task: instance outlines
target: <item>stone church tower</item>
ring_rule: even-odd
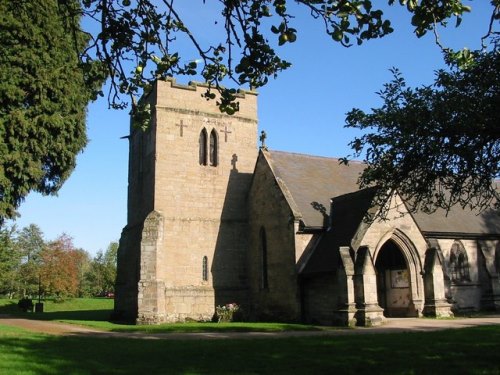
[[[207,86],[201,84],[179,85],[172,79],[158,82],[147,99],[151,109],[151,123],[146,132],[131,126],[130,145],[127,225],[123,230],[119,248],[115,306],[115,315],[125,319],[134,319],[142,325],[191,319],[211,319],[216,305],[234,302],[245,304],[248,293],[245,252],[248,246],[246,200],[257,155],[257,98],[254,92],[239,92],[240,111],[232,116],[222,115],[213,100],[208,101],[201,97]]]

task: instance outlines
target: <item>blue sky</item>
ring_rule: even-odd
[[[392,77],[388,68],[395,67],[400,69],[410,85],[431,84],[436,70],[443,67],[441,54],[431,34],[419,40],[413,35],[408,15],[398,6],[386,12],[397,30],[393,34],[380,40],[369,41],[362,45],[345,48],[333,43],[322,31],[321,25],[310,18],[306,11],[293,22],[299,32],[297,41],[281,49],[281,56],[293,63],[292,67],[259,91],[259,130],[265,130],[268,136],[266,143],[270,149],[342,158],[350,153],[348,144],[356,132],[344,128],[345,113],[354,107],[366,110],[381,104],[376,92]],[[79,155],[76,169],[57,196],[44,197],[36,193],[30,194],[19,210],[21,217],[15,221],[20,228],[33,223],[40,227],[49,241],[64,233],[73,237],[75,245],[93,254],[106,248],[111,241],[117,241],[126,222],[128,151],[128,141],[119,138],[129,133],[128,111],[109,110],[105,98],[89,105],[87,123],[90,142],[84,152]],[[479,37],[485,34],[490,10],[489,0],[469,1],[473,9],[472,13],[465,16],[461,26],[456,30],[451,21],[448,30],[440,32],[443,44],[456,48],[466,47],[474,49],[479,47]],[[189,13],[188,23],[195,25],[195,31],[208,40],[215,35],[208,31],[213,25],[208,15],[213,10],[205,8],[199,0],[180,3]],[[187,79],[180,77],[178,81],[187,84]],[[196,8],[192,3],[200,3]]]

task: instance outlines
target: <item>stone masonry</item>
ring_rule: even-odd
[[[240,111],[233,116],[222,115],[213,100],[208,101],[201,97],[207,86],[200,84],[180,85],[172,79],[165,81],[158,81],[152,93],[146,99],[151,108],[152,118],[150,127],[145,131],[131,127],[130,144],[128,225],[123,231],[118,261],[117,294],[115,313],[128,319],[136,317],[139,324],[154,324],[168,321],[211,320],[216,305],[233,302],[245,304],[246,292],[245,251],[247,244],[246,196],[257,154],[257,107],[256,94],[252,92],[238,92]],[[208,135],[215,134],[217,165],[200,165],[200,135],[205,130]]]

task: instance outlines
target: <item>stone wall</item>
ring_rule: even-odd
[[[247,283],[245,251],[247,247],[247,226],[246,199],[257,154],[257,103],[255,93],[245,92],[238,94],[241,109],[233,116],[222,115],[214,101],[201,98],[207,87],[199,84],[179,85],[173,80],[157,81],[153,91],[148,98],[152,114],[152,126],[145,132],[132,132],[129,180],[129,225],[142,222],[151,211],[157,212],[162,218],[162,235],[152,252],[148,246],[134,244],[129,247],[141,251],[140,263],[144,265],[155,263],[154,267],[142,268],[138,296],[138,323],[151,323],[189,319],[210,319],[214,313],[215,305],[235,302],[246,305]],[[217,141],[217,165],[200,165],[199,154],[200,150],[199,139],[203,128],[209,136],[213,131]],[[203,271],[206,256],[207,273]]]
[[[324,273],[309,278],[302,281],[303,314],[304,322],[310,324],[331,325],[335,325],[333,312],[338,309],[339,291],[336,289],[339,284],[333,273]]]
[[[483,292],[481,285],[480,274],[482,271],[480,268],[479,249],[477,241],[472,239],[450,239],[438,239],[439,246],[443,254],[445,266],[445,275],[447,290],[447,297],[453,305],[453,311],[458,312],[477,311],[481,309],[481,300]],[[463,246],[467,254],[467,258],[469,267],[469,280],[458,281],[452,280],[450,273],[450,256],[452,245],[458,240]]]
[[[248,257],[252,308],[252,315],[253,319],[282,321],[300,321],[300,303],[297,276],[295,248],[295,219],[265,158],[265,150],[259,156],[249,197],[250,244]],[[265,232],[267,252],[267,265],[268,287],[263,287],[262,282],[263,272],[261,234],[262,228]]]

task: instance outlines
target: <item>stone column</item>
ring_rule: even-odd
[[[337,310],[334,310],[333,315],[333,320],[334,324],[342,326],[355,326],[356,322],[355,315],[356,311],[354,297],[354,283],[353,278],[355,273],[354,270],[354,264],[349,252],[350,248],[348,247],[340,247],[339,250],[340,255],[339,266],[337,272],[337,282],[339,290],[339,302],[337,306]]]
[[[138,288],[138,311],[137,324],[158,324],[166,321],[165,300],[165,286],[164,281],[158,278],[158,258],[162,252],[160,248],[163,237],[163,217],[159,212],[153,211],[147,216],[142,233],[140,261],[140,278]]]
[[[423,274],[424,283],[425,302],[423,312],[424,316],[441,317],[453,317],[453,314],[451,310],[452,305],[447,302],[445,296],[444,276],[441,261],[438,255],[438,251],[434,248],[429,248],[425,255],[424,276]]]
[[[356,314],[357,325],[366,326],[374,326],[382,324],[385,319],[383,315],[383,309],[378,305],[376,272],[371,254],[369,248],[365,246],[358,249],[356,257],[355,266],[354,284],[355,288],[355,299],[357,311]]]

